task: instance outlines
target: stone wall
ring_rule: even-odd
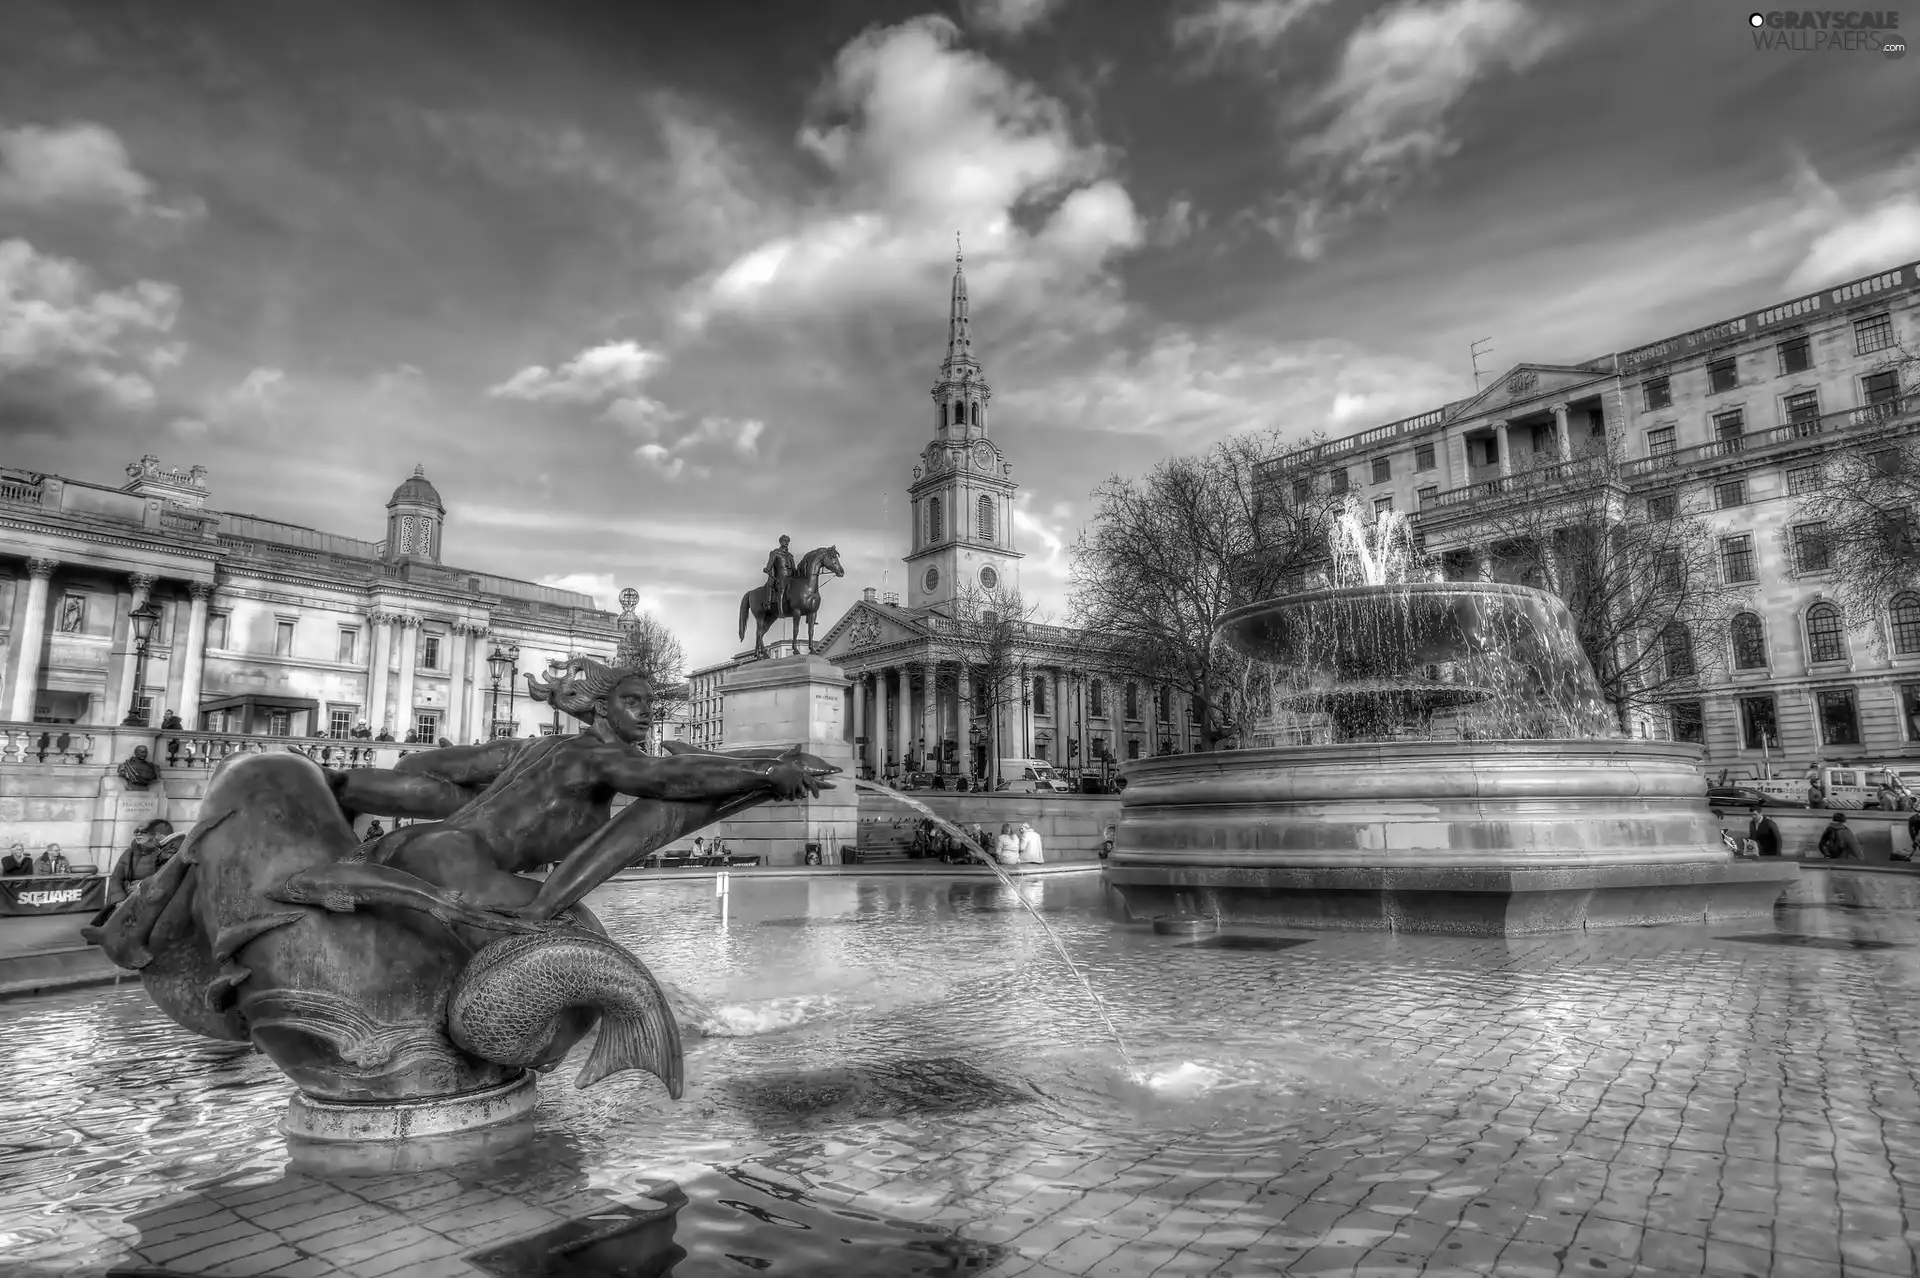
[[[1118,824],[1121,801],[1119,796],[918,791],[911,795],[941,818],[963,827],[978,823],[996,835],[1002,823],[1030,822],[1042,838],[1043,854],[1048,861],[1096,861],[1108,827]],[[863,792],[860,797],[860,816],[863,830],[895,831],[905,840],[922,814],[885,796]]]

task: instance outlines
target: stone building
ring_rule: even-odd
[[[1876,615],[1843,623],[1816,528],[1795,525],[1801,495],[1820,482],[1822,457],[1910,434],[1920,425],[1920,388],[1901,382],[1903,351],[1920,350],[1920,264],[1909,264],[1578,365],[1521,364],[1472,397],[1291,454],[1268,465],[1262,478],[1282,499],[1350,492],[1371,509],[1413,511],[1424,543],[1455,579],[1492,575],[1488,533],[1515,501],[1546,501],[1605,472],[1619,518],[1657,518],[1680,502],[1707,510],[1723,581],[1748,588],[1745,602],[1725,618],[1727,669],[1669,689],[1637,724],[1642,733],[1701,742],[1713,766],[1798,765],[1817,759],[1865,762],[1920,755],[1920,597],[1886,599]]]
[[[950,297],[948,348],[931,393],[935,410],[930,437],[911,468],[902,544],[908,583],[907,600],[872,588],[819,638],[815,649],[853,679],[846,711],[864,774],[885,777],[908,771],[987,777],[994,757],[1041,759],[1068,771],[1097,770],[1140,756],[1197,749],[1199,736],[1187,700],[1157,686],[1104,672],[1098,637],[1067,627],[1022,623],[1016,637],[995,642],[993,657],[1006,682],[998,696],[977,695],[979,640],[963,639],[956,614],[1019,592],[1021,553],[1015,545],[1014,508],[1020,489],[1011,460],[991,432],[992,392],[973,345],[964,266],[956,262]],[[727,678],[750,656],[744,654],[694,672],[689,681],[689,733],[695,745],[724,745]]]
[[[166,469],[151,455],[127,468],[128,483],[116,486],[0,468],[0,718],[17,724],[118,725],[130,719],[157,727],[171,711],[186,732],[344,738],[361,722],[396,739],[477,741],[497,730],[524,734],[576,729],[527,697],[521,673],[545,674],[548,662],[575,652],[611,658],[619,637],[618,619],[581,594],[443,563],[446,506],[420,467],[399,485],[386,505],[383,540],[374,541],[211,508],[208,471]],[[154,613],[145,661],[137,651],[138,628]],[[488,658],[502,655],[498,694]]]

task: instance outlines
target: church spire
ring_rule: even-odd
[[[961,362],[972,362],[967,286],[964,274],[964,262],[959,233],[956,232],[956,264],[951,290],[949,328],[949,348],[943,372]]]
[[[955,268],[950,295],[948,351],[940,366],[932,395],[938,410],[937,434],[940,439],[984,437],[987,433],[986,407],[992,395],[972,349],[968,293],[960,238],[956,232]]]

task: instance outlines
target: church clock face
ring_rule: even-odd
[[[981,569],[979,573],[981,584],[985,589],[990,590],[997,588],[999,580],[996,570],[989,565]]]
[[[925,591],[932,592],[937,588],[940,578],[939,570],[935,567],[928,567],[923,579]]]
[[[991,468],[994,456],[992,446],[983,441],[975,444],[972,456],[974,467],[984,470]]]

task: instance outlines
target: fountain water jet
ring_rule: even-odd
[[[1706,802],[1699,747],[1620,736],[1562,601],[1541,590],[1499,582],[1438,580],[1412,546],[1403,516],[1367,523],[1351,501],[1332,529],[1332,568],[1323,587],[1243,607],[1224,618],[1219,636],[1267,677],[1248,681],[1255,748],[1131,762],[1108,876],[1135,913],[1206,909],[1230,921],[1498,934],[1767,915],[1798,866],[1731,860]]]

